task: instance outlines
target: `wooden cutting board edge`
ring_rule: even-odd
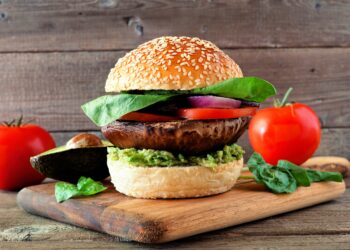
[[[79,199],[75,200],[71,200],[65,203],[57,204],[52,195],[46,194],[39,196],[29,187],[20,191],[17,197],[18,204],[26,211],[33,214],[57,220],[66,223],[98,231],[144,243],[161,243],[191,236],[197,234],[220,229],[269,217],[279,214],[288,212],[332,200],[342,195],[345,191],[345,183],[330,183],[315,183],[310,187],[301,187],[296,192],[291,194],[277,195],[269,193],[264,193],[265,199],[273,199],[268,202],[264,199],[257,203],[260,207],[259,212],[252,216],[251,214],[240,211],[227,209],[226,213],[213,213],[212,218],[204,217],[199,217],[185,225],[184,220],[176,220],[176,216],[159,216],[159,213],[152,212],[152,207],[148,210],[139,213],[129,209],[125,206],[130,200],[123,201],[111,206],[104,207],[97,204],[83,204],[83,208],[74,205]],[[231,192],[235,192],[235,188],[223,195],[207,197],[213,199],[219,198],[226,201]],[[87,214],[82,213],[78,209],[91,208],[92,214]],[[243,197],[237,197],[240,201],[249,205],[250,199],[244,201]],[[236,186],[251,185],[247,182],[245,183],[240,183]],[[130,202],[143,202],[139,198]],[[143,200],[154,204],[155,200]],[[30,197],[36,197],[36,200],[29,201]],[[208,199],[204,198],[200,201],[208,201]],[[35,206],[30,206],[33,202],[37,205]],[[299,202],[303,198],[302,203]]]
[[[204,216],[196,220],[195,226],[185,224],[186,222],[182,220],[177,221],[172,218],[165,218],[157,219],[157,216],[152,217],[150,211],[144,211],[143,216],[139,216],[140,220],[133,221],[129,221],[129,225],[136,222],[135,226],[142,225],[144,230],[139,231],[135,230],[123,235],[123,237],[130,238],[137,241],[147,243],[163,243],[198,234],[225,228],[265,218],[311,206],[332,200],[342,195],[345,191],[345,183],[326,182],[328,183],[315,183],[310,187],[300,187],[295,193],[289,194],[281,194],[277,195],[264,191],[267,200],[261,200],[260,205],[260,211],[253,216],[249,213],[245,214],[243,210],[238,214],[235,213],[236,211],[228,209],[225,214],[215,213],[213,218],[209,218]],[[111,219],[108,215],[108,210],[123,209],[123,203],[107,208],[102,215],[102,220],[107,221]],[[123,233],[117,228],[113,228],[103,227],[104,231],[112,235],[121,236]],[[228,195],[236,189],[234,189],[218,196],[213,196],[210,198]],[[253,181],[241,185],[257,185]],[[269,205],[268,200],[270,197],[275,197]],[[107,223],[101,223],[104,225],[111,225]],[[300,198],[304,200],[300,204]],[[226,200],[224,196],[221,200]],[[149,217],[145,216],[147,213]],[[215,218],[217,216],[222,218]]]

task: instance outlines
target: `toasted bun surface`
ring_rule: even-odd
[[[225,192],[231,189],[237,181],[243,166],[243,159],[219,165],[213,169],[199,166],[183,167],[136,167],[130,166],[120,161],[115,161],[108,159],[107,163],[112,181],[117,191],[132,197],[156,199],[157,198],[186,198],[207,196]]]
[[[189,90],[198,87],[205,87],[230,78],[239,77],[243,76],[240,68],[232,59],[216,46],[212,43],[198,38],[182,37],[173,37],[167,36],[154,39],[141,45],[137,48],[128,53],[116,63],[115,67],[111,69],[105,87],[106,92],[117,92],[131,90],[150,90],[154,89],[171,90]]]

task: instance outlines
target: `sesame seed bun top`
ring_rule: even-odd
[[[184,37],[172,37],[168,36],[154,39],[145,43],[128,53],[123,57],[119,59],[115,66],[109,73],[105,88],[106,92],[117,92],[131,90],[153,90],[157,89],[164,90],[188,90],[199,87],[205,87],[230,78],[239,77],[243,76],[240,67],[227,55],[215,45],[208,41],[202,40],[198,38]]]

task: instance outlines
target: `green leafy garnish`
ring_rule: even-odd
[[[187,95],[213,95],[246,100],[248,101],[261,102],[267,98],[276,94],[276,90],[272,84],[265,80],[255,77],[243,77],[241,78],[232,78],[204,88],[196,88],[188,91],[176,90],[165,91],[163,90],[158,90],[144,91],[140,94],[124,92],[119,94],[102,96],[83,105],[82,108],[85,114],[98,126],[104,126],[126,114],[131,112],[140,110],[158,102],[166,101],[173,97],[186,94]]]
[[[338,182],[342,182],[343,180],[343,178],[341,174],[337,172],[325,172],[313,170],[306,170],[309,178],[310,178],[312,182],[331,181]]]
[[[79,196],[89,196],[94,195],[103,191],[107,189],[107,187],[104,187],[101,182],[97,182],[90,178],[84,177],[83,176],[79,178],[77,185],[72,184],[65,182],[57,182],[55,185],[55,193],[56,201],[60,203],[71,198]]]
[[[255,167],[249,167],[249,169],[253,174],[257,183],[264,184],[267,188],[275,193],[290,193],[295,191],[297,187],[297,183],[295,179],[290,172],[284,169],[280,168],[275,168],[266,164],[264,165],[258,165]],[[247,166],[253,166],[249,165],[249,161]]]
[[[265,162],[261,155],[255,152],[248,161],[247,164],[250,171],[252,172],[253,176],[242,176],[239,178],[250,179],[255,179],[256,183],[262,184],[274,193],[291,193],[295,191],[299,186],[310,186],[312,182],[329,181],[342,182],[343,178],[341,174],[337,172],[324,172],[312,170],[305,169],[285,160],[280,160],[277,164],[277,166],[273,166]]]
[[[260,78],[254,77],[244,77],[242,78],[235,78],[229,79],[207,87],[201,88],[197,88],[190,91],[193,94],[210,95],[214,95],[231,98],[236,98],[245,100],[250,101],[258,102],[262,102],[269,97],[276,94],[276,90],[272,84],[267,81]]]
[[[129,165],[137,167],[153,167],[155,166],[160,167],[183,166],[200,166],[213,168],[220,164],[227,163],[232,161],[242,159],[244,152],[242,148],[236,144],[226,145],[220,150],[205,154],[196,156],[185,156],[181,154],[175,154],[168,151],[163,150],[145,149],[138,149],[132,148],[122,149],[114,147],[108,147],[108,159],[116,161],[122,161]]]
[[[84,112],[95,124],[99,126],[103,126],[108,124],[113,121],[128,113],[142,109],[158,102],[167,100],[174,95],[147,95],[135,94],[121,93],[123,94],[112,95],[108,95],[102,96],[87,103],[81,106]]]

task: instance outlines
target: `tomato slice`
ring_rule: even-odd
[[[245,108],[231,109],[227,109],[205,108],[189,108],[179,109],[178,114],[181,117],[191,120],[199,120],[214,119],[218,119],[237,118],[245,116],[251,116],[255,114],[257,109],[257,107],[243,107]]]
[[[179,118],[175,117],[160,115],[146,113],[138,112],[131,112],[127,114],[118,119],[120,120],[131,121],[150,122],[163,122],[170,121],[179,120]]]

